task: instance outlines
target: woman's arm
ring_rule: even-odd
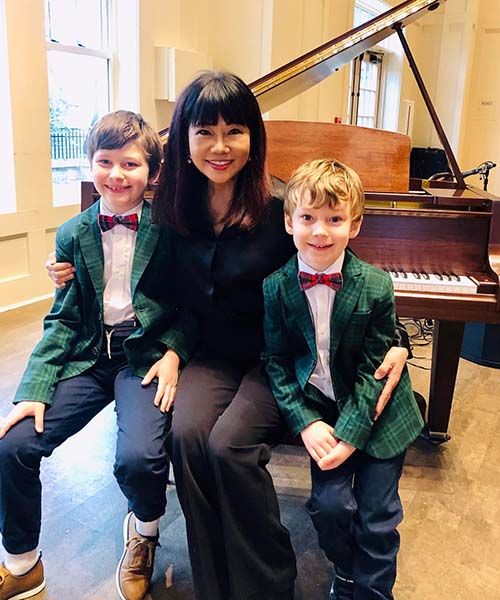
[[[408,357],[409,357],[409,350],[405,347],[392,346],[386,354],[383,361],[374,373],[374,377],[377,381],[386,377],[386,383],[378,399],[375,411],[375,420],[380,416],[390,398],[393,391],[399,382]]]

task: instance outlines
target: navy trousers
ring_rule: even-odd
[[[320,547],[334,564],[337,575],[354,581],[354,600],[393,600],[392,590],[396,576],[396,559],[400,543],[397,527],[404,516],[398,490],[405,452],[391,459],[379,460],[357,450],[346,462],[336,469],[321,471],[315,462],[311,460],[312,492],[307,508],[318,534]]]
[[[165,513],[169,463],[165,446],[166,434],[170,425],[170,414],[162,413],[153,403],[157,384],[141,387],[141,378],[134,375],[128,366],[122,348],[123,338],[113,342],[112,359],[103,350],[95,366],[79,376],[62,381],[57,385],[52,405],[45,410],[43,434],[35,433],[33,418],[27,418],[13,426],[0,441],[0,528],[5,549],[13,555],[29,551],[38,546],[41,522],[41,494],[40,467],[41,459],[48,456],[68,438],[79,431],[108,404],[114,400],[118,427],[114,473],[120,487],[128,501],[129,507],[140,520],[150,521],[158,518]]]

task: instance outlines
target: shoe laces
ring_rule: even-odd
[[[142,537],[133,537],[127,541],[126,545],[127,549],[130,554],[129,569],[140,572],[141,570],[151,568],[154,561],[155,548],[160,545],[157,541],[149,540]]]

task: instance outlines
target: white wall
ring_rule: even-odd
[[[272,69],[279,67],[352,28],[353,16],[353,0],[275,0],[274,5],[272,44]],[[341,117],[345,123],[347,113],[348,67],[346,66],[320,84],[272,111],[269,116],[273,119],[324,121],[333,122],[335,116]]]
[[[500,83],[498,61],[500,54],[500,3],[495,0],[481,0],[478,4],[477,16],[473,24],[475,29],[474,46],[471,63],[470,81],[467,87],[469,95],[461,123],[460,151],[461,165],[466,170],[474,167],[484,160],[492,160],[499,166],[491,172],[489,190],[500,196]]]

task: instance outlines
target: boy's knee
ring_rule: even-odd
[[[7,432],[6,436],[0,439],[0,468],[6,466],[12,462],[12,459],[16,457],[18,452],[19,445],[16,441],[15,445],[11,440],[9,435]]]
[[[9,430],[5,436],[0,441],[0,465],[5,466],[16,463],[29,468],[36,468],[39,463],[41,457],[40,453],[35,450],[29,442],[29,440],[19,436],[17,430]]]
[[[308,503],[308,510],[314,521],[323,522],[328,522],[332,526],[345,527],[346,523],[350,523],[353,515],[356,511],[356,507],[352,502],[345,498],[340,494],[332,493],[334,490],[324,490],[323,493],[314,496]]]
[[[114,472],[118,480],[128,480],[126,481],[141,479],[149,477],[154,477],[158,474],[163,474],[168,468],[169,461],[165,451],[152,452],[142,447],[132,447],[120,450],[117,454],[115,459]]]

